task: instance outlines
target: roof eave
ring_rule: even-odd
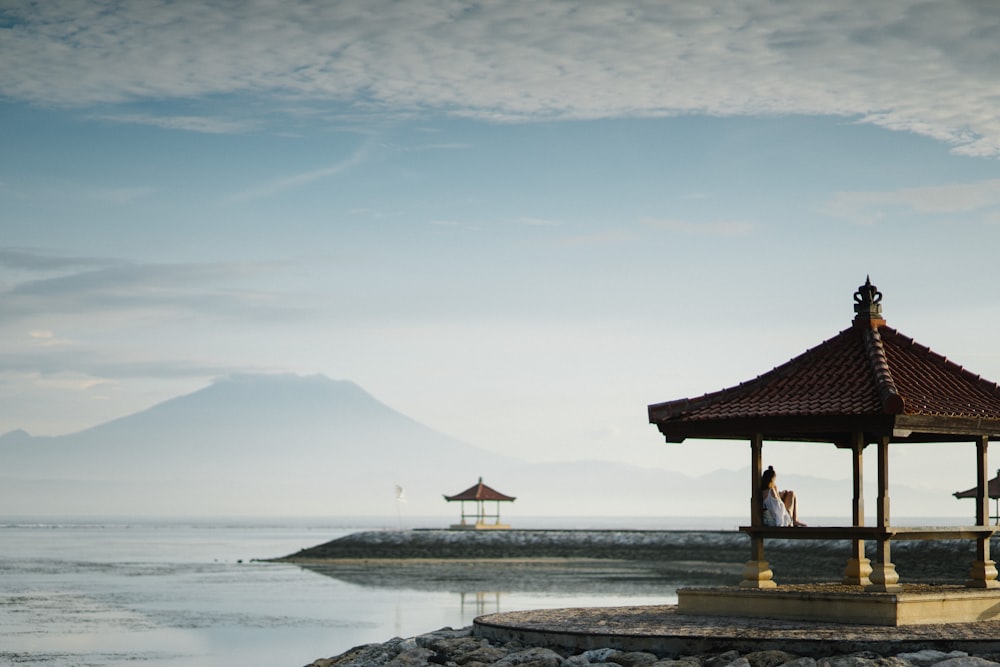
[[[805,415],[769,416],[705,420],[668,420],[654,422],[667,442],[679,442],[689,438],[696,439],[747,440],[759,434],[766,440],[778,440],[807,442],[847,443],[851,433],[863,432],[874,435],[892,435],[894,428],[894,415],[879,414],[875,415],[831,415],[827,416]]]
[[[1000,438],[1000,420],[957,416],[953,417],[936,415],[884,415],[774,416],[707,420],[703,421],[678,419],[654,422],[667,442],[681,442],[686,439],[749,440],[759,433],[765,441],[826,442],[844,445],[849,442],[851,434],[860,432],[871,438],[887,436],[896,442],[968,442],[981,437]]]

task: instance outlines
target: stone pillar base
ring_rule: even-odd
[[[756,588],[761,589],[772,588],[776,588],[777,584],[772,580],[773,574],[768,561],[749,561],[745,564],[743,572],[743,579],[738,586],[744,588]]]
[[[869,586],[872,584],[870,577],[873,570],[870,564],[870,559],[866,558],[850,558],[848,562],[842,583],[850,585]]]
[[[995,565],[995,561],[988,560],[986,561],[975,561],[972,566],[970,573],[970,580],[966,582],[965,586],[969,588],[990,589],[1000,588],[1000,581],[998,581],[998,571]]]
[[[872,572],[869,578],[871,583],[864,590],[871,592],[899,592],[903,590],[903,586],[898,584],[899,577],[896,571],[894,563],[877,562],[872,568]]]

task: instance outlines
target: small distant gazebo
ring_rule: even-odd
[[[746,440],[750,445],[750,525],[739,528],[749,536],[751,553],[736,595],[713,590],[679,589],[679,612],[830,620],[830,615],[856,623],[900,624],[973,620],[1000,617],[998,570],[990,556],[990,539],[1000,528],[988,524],[987,451],[990,439],[1000,438],[1000,387],[954,363],[886,325],[881,306],[882,294],[868,279],[854,294],[855,317],[850,327],[767,373],[720,391],[647,406],[649,420],[671,444],[689,439]],[[763,525],[762,456],[764,441],[827,443],[847,452],[853,475],[852,524],[841,526],[775,527]],[[889,508],[889,452],[923,441],[974,446],[976,487],[968,492],[976,499],[976,525],[907,527],[892,525]],[[891,541],[965,539],[977,542],[964,593],[946,593],[929,603],[905,591],[890,556]],[[792,587],[777,587],[764,553],[765,539],[848,540],[851,544],[844,576],[837,592],[826,596],[796,594]],[[862,451],[873,445],[877,458],[876,524],[865,526]],[[866,556],[865,540],[875,541],[878,556],[873,564]]]
[[[449,502],[461,502],[461,523],[449,526],[453,529],[473,529],[478,530],[501,529],[510,529],[510,524],[501,524],[500,519],[499,507],[501,502],[513,502],[516,498],[499,492],[483,483],[482,477],[480,477],[477,484],[453,496],[444,495],[445,500]],[[491,514],[486,511],[486,502],[495,502],[495,512]],[[475,511],[470,513],[466,512],[466,502],[473,502]]]
[[[994,515],[990,517],[996,524],[1000,525],[1000,470],[997,470],[997,476],[989,480],[988,485],[988,497],[995,500],[994,509]],[[952,494],[958,499],[971,498],[976,498],[978,490],[976,487]]]

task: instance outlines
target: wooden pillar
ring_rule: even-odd
[[[871,584],[866,587],[867,591],[882,592],[897,592],[903,589],[898,583],[899,577],[891,560],[890,540],[884,536],[878,539],[876,563],[872,565],[872,572],[870,576]],[[889,469],[889,436],[881,436],[877,443],[878,492],[876,513],[877,517],[876,521],[879,528],[890,528]]]
[[[997,580],[998,572],[994,561],[990,559],[990,535],[985,535],[977,538],[977,553],[966,586],[972,588],[1000,588],[1000,581]],[[977,475],[976,518],[978,526],[987,526],[989,522],[988,471],[988,436],[982,434],[977,441]]]
[[[764,538],[754,535],[750,535],[751,553],[750,560],[744,565],[743,578],[739,585],[745,588],[776,588],[776,583],[772,580],[773,574],[764,555]],[[763,497],[761,487],[761,479],[763,472],[763,461],[762,456],[763,438],[762,434],[758,433],[751,437],[751,526],[758,528],[762,526],[762,513]]]
[[[852,434],[851,446],[853,470],[853,489],[852,522],[853,527],[864,526],[863,469],[863,450],[866,445],[864,433],[859,432]],[[870,562],[865,553],[865,541],[860,539],[853,539],[851,545],[851,552],[844,575],[843,584],[866,586],[871,585],[870,576],[872,569]]]

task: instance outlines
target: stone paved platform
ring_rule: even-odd
[[[661,655],[697,655],[735,650],[745,653],[760,650],[782,650],[803,656],[819,657],[866,651],[887,655],[930,649],[945,651],[959,650],[976,655],[1000,653],[1000,621],[988,621],[895,627],[744,618],[687,616],[678,614],[676,605],[622,607],[572,608],[506,612],[480,616],[474,620],[473,634],[499,642],[516,641],[526,645],[561,647],[577,651],[608,647],[626,651],[648,651]]]

